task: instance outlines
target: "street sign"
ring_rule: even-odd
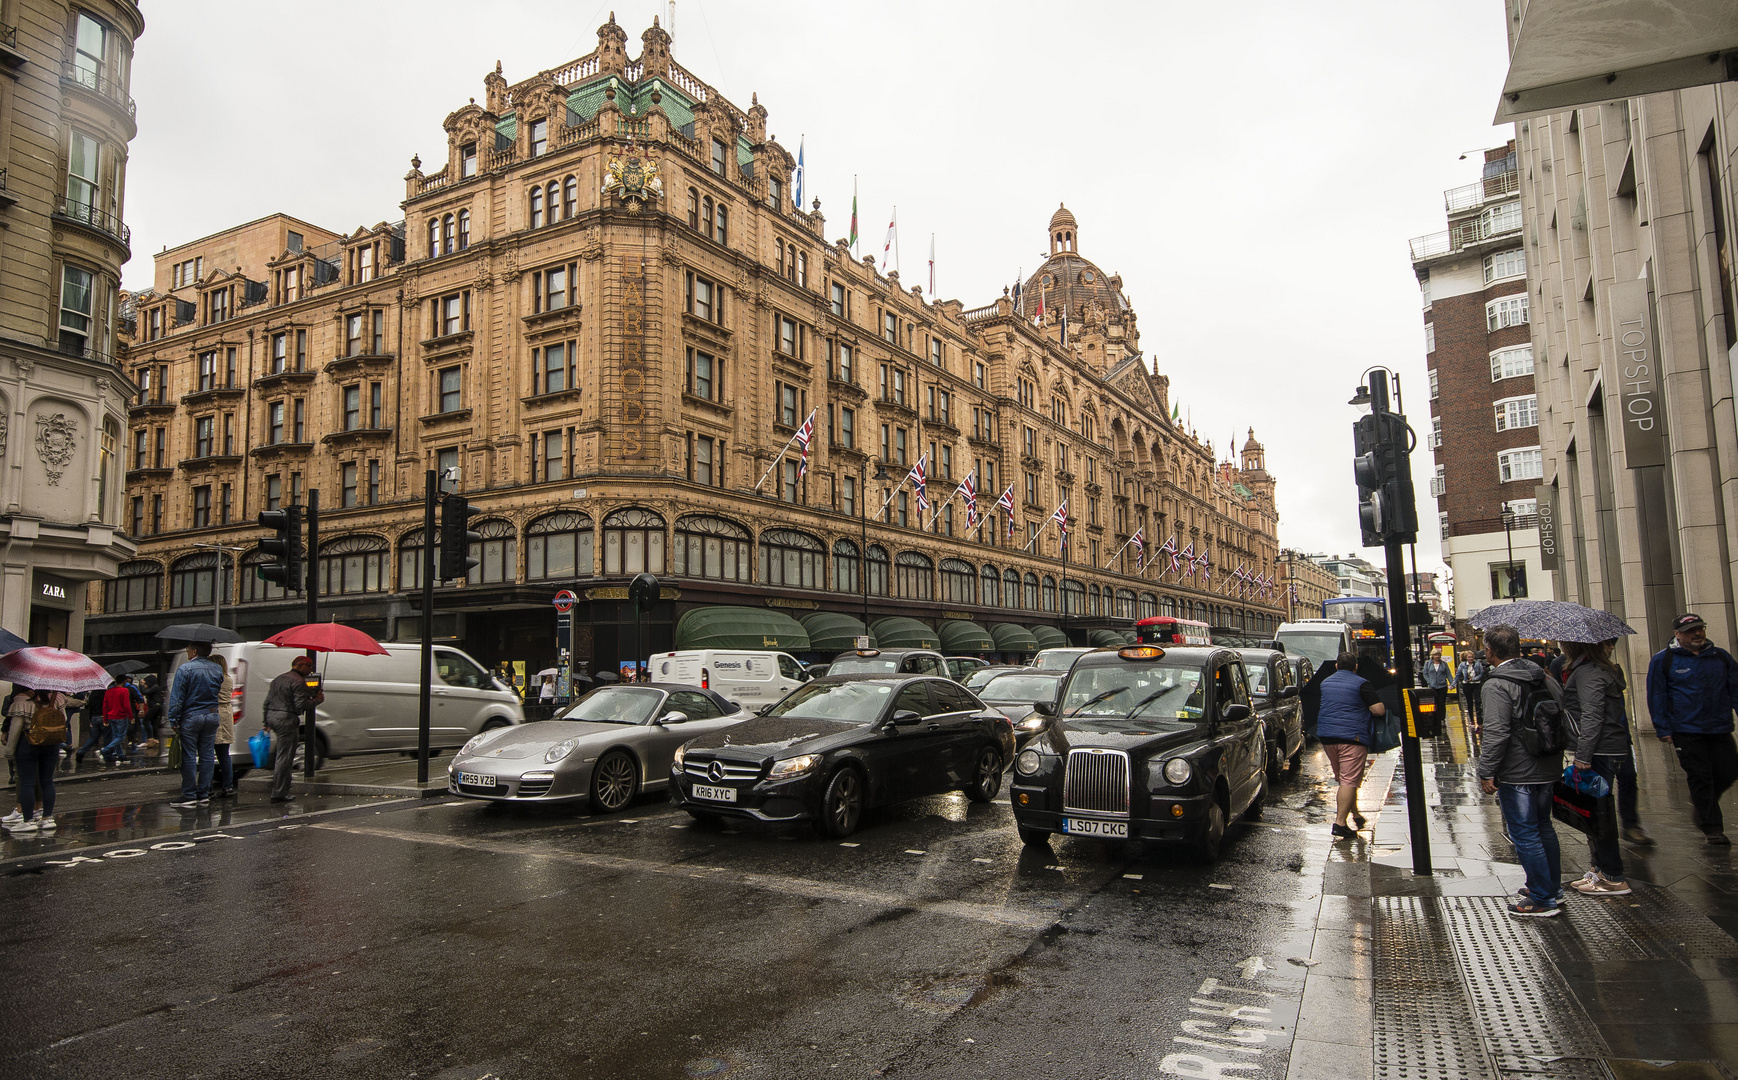
[[[563,589],[556,594],[552,602],[557,612],[566,613],[572,610],[577,600],[577,595],[571,590]]]
[[[867,635],[858,635],[854,637],[854,645],[857,650],[865,650],[870,648],[870,637]]]

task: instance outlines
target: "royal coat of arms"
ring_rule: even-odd
[[[37,419],[36,447],[40,458],[44,463],[47,482],[52,486],[57,486],[65,468],[72,460],[76,446],[77,422],[62,413],[57,413],[51,416],[38,414]]]
[[[628,205],[630,210],[637,212],[647,203],[663,196],[663,182],[656,162],[630,152],[626,158],[611,159],[606,168],[606,179],[601,191],[606,195],[615,195]]]

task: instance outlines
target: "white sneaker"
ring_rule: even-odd
[[[28,832],[37,831],[41,828],[39,819],[35,818],[10,826],[11,830],[15,832]]]
[[[41,818],[40,823],[40,828],[45,831],[53,830],[57,828],[57,824],[52,815]]]
[[[16,809],[14,811],[0,818],[0,826],[9,826],[21,822],[23,819],[22,812]]]

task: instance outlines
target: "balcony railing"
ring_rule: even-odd
[[[123,107],[130,117],[136,117],[136,103],[123,87],[105,74],[80,67],[74,62],[63,63],[62,81],[75,83]]]
[[[1452,253],[1495,237],[1520,232],[1520,225],[1504,228],[1492,228],[1489,222],[1482,216],[1456,224],[1453,229],[1414,238],[1409,243],[1412,261],[1417,262]]]
[[[1444,194],[1446,211],[1451,214],[1475,208],[1486,202],[1511,196],[1519,192],[1519,175],[1517,170],[1509,170],[1472,184],[1446,190]]]
[[[130,249],[130,229],[117,216],[88,205],[61,199],[57,205],[56,210],[57,215],[85,225],[112,236]]]
[[[1505,532],[1503,518],[1496,518],[1464,520],[1450,523],[1448,532],[1452,536],[1459,536],[1493,534],[1501,534]],[[1512,516],[1508,531],[1515,532],[1536,528],[1538,524],[1537,514],[1521,514]]]

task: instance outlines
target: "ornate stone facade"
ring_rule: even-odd
[[[254,515],[316,486],[322,495],[322,580],[335,613],[384,636],[411,631],[425,470],[457,466],[483,537],[471,581],[440,593],[442,627],[483,661],[550,658],[555,590],[577,587],[575,653],[601,668],[632,654],[619,586],[637,570],[656,572],[676,593],[650,616],[649,649],[669,647],[672,619],[698,603],[731,603],[1065,627],[1078,640],[1164,611],[1257,631],[1277,624],[1284,593],[1236,584],[1230,571],[1277,575],[1275,487],[1254,437],[1231,463],[1171,421],[1167,381],[1143,354],[1119,277],[1104,275],[1070,246],[1039,273],[1087,275],[1066,294],[1081,309],[1063,344],[1061,320],[1007,297],[969,311],[956,301],[933,302],[826,236],[823,215],[790,205],[793,156],[766,136],[766,107],[738,108],[670,58],[668,35],[654,23],[631,62],[613,19],[590,55],[511,85],[498,67],[484,78],[484,96],[447,115],[445,158],[411,162],[402,223],[319,237],[279,216],[169,251],[141,311],[181,311],[186,325],[144,321],[131,355],[148,396],[133,410],[131,494],[145,498],[143,552],[168,579],[164,602],[196,601],[216,566],[187,562],[197,541],[254,542]],[[1209,553],[1216,576],[1176,579],[1123,545],[1139,529],[1153,552],[1168,535]],[[298,607],[269,595],[243,562],[237,599],[243,633],[299,620]],[[102,614],[116,652],[156,613]],[[923,458],[935,512],[921,521],[905,475]],[[974,475],[984,524],[973,531],[955,488]],[[245,231],[266,229],[273,241],[252,262],[200,254],[260,246]],[[811,412],[815,426],[806,472],[791,441]],[[1064,562],[1051,514],[1066,500],[1071,543]],[[168,268],[203,258],[210,273],[181,283]],[[1016,534],[995,502],[1012,491]],[[293,226],[301,247],[276,243]]]

